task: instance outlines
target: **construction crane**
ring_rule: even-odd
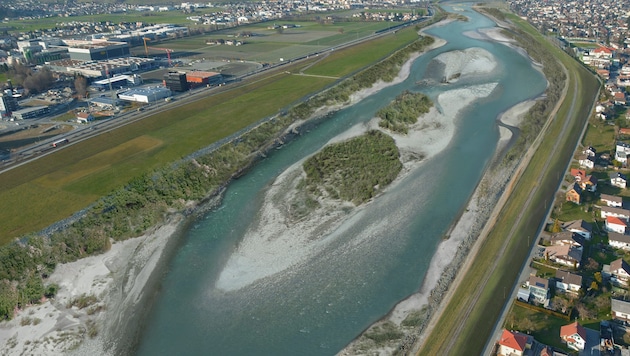
[[[171,53],[173,52],[175,52],[171,49],[156,47],[148,47],[147,45],[147,41],[150,41],[151,39],[144,37],[143,37],[145,52],[146,56],[148,57],[149,54],[148,51],[149,48],[160,50],[164,50],[166,52],[168,61],[169,67],[172,66],[171,59]]]

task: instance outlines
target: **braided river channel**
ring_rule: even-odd
[[[446,44],[415,59],[405,80],[367,97],[350,107],[337,111],[297,138],[271,153],[242,177],[230,184],[220,205],[191,224],[167,269],[158,294],[151,308],[135,352],[144,355],[335,355],[371,324],[383,317],[400,301],[419,290],[437,246],[464,209],[491,160],[499,142],[498,115],[518,103],[541,96],[546,86],[545,79],[524,53],[481,35],[496,24],[465,5],[447,6],[447,11],[461,13],[469,18],[468,22],[456,21],[427,30],[428,34],[446,40]],[[422,92],[431,98],[446,121],[427,134],[425,159],[363,208],[353,210],[343,222],[305,247],[302,240],[272,249],[261,247],[258,257],[277,267],[267,270],[267,264],[249,263],[247,258],[238,258],[244,245],[253,245],[266,193],[281,173],[323,147],[331,140],[373,118],[376,111],[385,106],[404,90]],[[445,73],[453,66],[461,68],[459,79],[444,84]]]

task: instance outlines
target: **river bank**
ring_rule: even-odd
[[[178,244],[177,236],[186,226],[187,218],[179,213],[173,213],[166,221],[142,236],[113,244],[111,249],[105,253],[58,266],[47,282],[59,284],[59,291],[54,298],[16,312],[15,319],[0,324],[0,354],[7,355],[39,354],[44,355],[72,354],[117,355],[133,347],[146,308],[145,303],[151,299],[166,263]],[[392,83],[379,82],[370,88],[352,95],[350,102],[344,106],[323,108],[308,120],[315,119],[329,112],[354,104],[387,86],[402,80],[400,76]],[[410,63],[421,54],[416,52],[403,67],[402,72],[408,71]],[[435,48],[444,43],[437,41],[428,50]],[[204,206],[218,203],[220,196],[213,202],[207,202]]]

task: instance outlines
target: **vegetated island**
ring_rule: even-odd
[[[270,120],[260,122],[219,147],[203,150],[185,159],[137,177],[124,186],[68,219],[57,223],[41,232],[0,247],[0,320],[12,320],[0,326],[0,340],[6,345],[0,349],[8,354],[35,353],[61,353],[73,350],[115,354],[129,349],[137,335],[138,326],[144,314],[135,310],[148,298],[147,288],[151,289],[159,278],[159,266],[169,259],[177,243],[171,236],[176,234],[186,216],[204,211],[218,203],[227,183],[233,178],[241,174],[267,152],[298,133],[300,125],[322,116],[321,106],[330,110],[354,103],[351,94],[361,91],[369,92],[375,83],[393,81],[405,62],[435,43],[432,37],[420,36],[417,40],[373,66],[359,72]],[[79,309],[81,300],[89,300],[91,307]],[[440,21],[445,17],[439,13],[428,24]],[[30,316],[21,315],[29,305]]]
[[[423,114],[428,113],[433,104],[428,97],[420,93],[413,93],[409,91],[405,91],[395,98],[396,99],[386,107],[381,109],[377,112],[377,116],[381,119],[379,126],[392,131],[405,134],[408,133],[409,126],[416,123],[419,116]]]

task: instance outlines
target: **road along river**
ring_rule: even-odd
[[[541,95],[546,85],[545,80],[524,55],[504,45],[469,35],[494,26],[493,22],[463,5],[456,10],[470,18],[469,22],[453,22],[431,29],[426,33],[447,40],[446,44],[415,59],[405,80],[383,89],[352,106],[337,112],[302,136],[273,153],[229,187],[221,205],[198,220],[185,235],[183,244],[172,260],[136,351],[141,355],[205,354],[214,355],[335,355],[364,329],[390,311],[394,305],[419,289],[437,245],[465,207],[496,149],[499,133],[496,119],[500,114],[518,103]],[[362,208],[339,209],[346,215],[326,222],[326,215],[315,219],[317,228],[309,231],[272,218],[271,206],[278,187],[301,161],[333,140],[349,136],[370,121],[377,110],[386,105],[404,90],[424,92],[437,104],[428,126],[420,133],[398,141],[402,145],[416,145],[426,159],[406,164],[407,172],[379,197]]]

